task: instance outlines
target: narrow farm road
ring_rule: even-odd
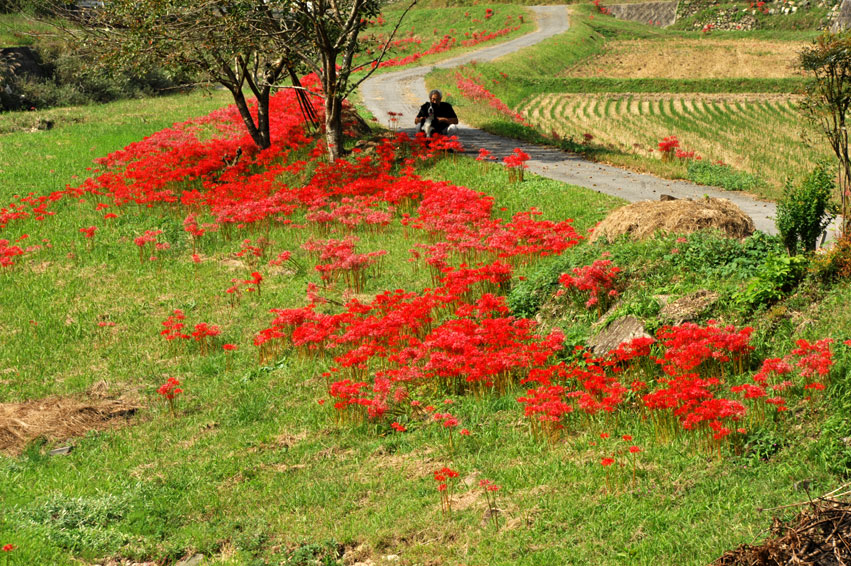
[[[645,200],[658,200],[663,193],[679,198],[701,198],[705,195],[712,197],[727,198],[736,204],[753,219],[756,229],[775,235],[774,217],[776,209],[774,203],[758,200],[746,194],[726,191],[683,181],[673,181],[589,161],[580,156],[550,147],[534,145],[493,135],[465,124],[460,116],[458,138],[469,152],[477,153],[479,148],[486,148],[500,159],[519,147],[530,155],[529,170],[536,174],[625,199],[630,202]],[[458,56],[433,65],[410,68],[373,77],[363,83],[360,89],[365,105],[379,121],[387,123],[388,112],[402,113],[400,120],[401,130],[413,136],[416,132],[413,122],[419,107],[428,98],[424,77],[433,68],[450,68],[474,61],[490,61],[524,48],[566,31],[569,27],[567,6],[531,6],[538,26],[537,31],[510,41]]]

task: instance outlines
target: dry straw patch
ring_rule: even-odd
[[[658,78],[674,79],[697,78],[777,78],[801,76],[801,72],[793,68],[799,52],[807,44],[795,42],[749,40],[722,40],[703,38],[695,40],[690,39],[642,40],[613,41],[607,44],[604,52],[600,55],[569,68],[560,74],[566,77]]]
[[[139,407],[137,403],[124,398],[109,398],[95,392],[91,392],[86,398],[80,399],[68,397],[52,397],[20,403],[0,403],[0,452],[10,455],[18,455],[27,444],[38,438],[45,438],[49,442],[56,442],[83,435],[89,431],[114,428],[126,423],[128,418],[134,414]]]

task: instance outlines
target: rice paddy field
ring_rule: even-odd
[[[774,189],[787,178],[794,178],[802,171],[810,170],[819,160],[830,158],[829,148],[820,143],[803,152],[801,137],[803,130],[795,100],[791,96],[771,94],[744,94],[718,95],[595,93],[591,94],[547,94],[534,96],[519,107],[520,112],[540,130],[565,138],[584,140],[586,134],[592,136],[589,141],[613,151],[651,159],[659,159],[658,141],[675,134],[683,151],[693,151],[703,159],[723,162],[773,183]]]

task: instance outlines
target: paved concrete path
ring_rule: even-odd
[[[774,222],[775,206],[773,202],[761,201],[742,193],[732,192],[682,181],[673,181],[589,161],[577,155],[549,147],[534,145],[493,135],[462,123],[459,124],[459,139],[468,151],[477,154],[479,148],[486,148],[500,159],[519,147],[530,155],[529,170],[536,174],[625,199],[630,202],[645,200],[658,200],[660,195],[665,194],[680,198],[720,197],[731,200],[753,219],[757,229],[772,234],[776,233]],[[569,27],[567,6],[532,6],[539,30],[513,40],[455,57],[433,65],[405,69],[372,77],[361,85],[361,93],[366,106],[380,122],[388,124],[389,112],[401,112],[400,122],[401,130],[413,136],[416,132],[413,122],[419,107],[427,98],[424,76],[434,68],[450,68],[474,61],[490,61],[566,31]]]

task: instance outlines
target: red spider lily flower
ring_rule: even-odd
[[[395,430],[399,432],[404,432],[407,430],[405,426],[397,422],[392,422],[391,427]]]
[[[183,391],[180,387],[180,381],[173,377],[169,377],[166,383],[161,386],[157,391],[161,396],[170,401],[183,392]]]
[[[222,346],[222,349],[226,351],[234,351],[238,349],[238,346],[228,343]]]
[[[641,452],[643,450],[639,447],[634,445],[629,447],[629,452],[632,454],[636,454]]]
[[[5,552],[9,552],[15,549],[16,548],[14,545],[10,544],[6,544],[2,547],[2,551]]]
[[[612,458],[605,457],[601,459],[601,464],[603,467],[607,467],[612,465],[616,461]]]
[[[607,439],[611,436],[607,433],[601,433],[600,436],[601,439]]]
[[[627,442],[632,441],[633,437],[630,435],[624,435],[623,434],[622,439]]]
[[[464,436],[468,436],[471,434],[469,430],[465,428],[459,431],[459,435],[460,434]]]
[[[96,233],[97,227],[93,226],[89,226],[91,227],[81,228],[80,227],[79,232],[84,234],[85,238],[89,239],[93,238],[95,231]]]

